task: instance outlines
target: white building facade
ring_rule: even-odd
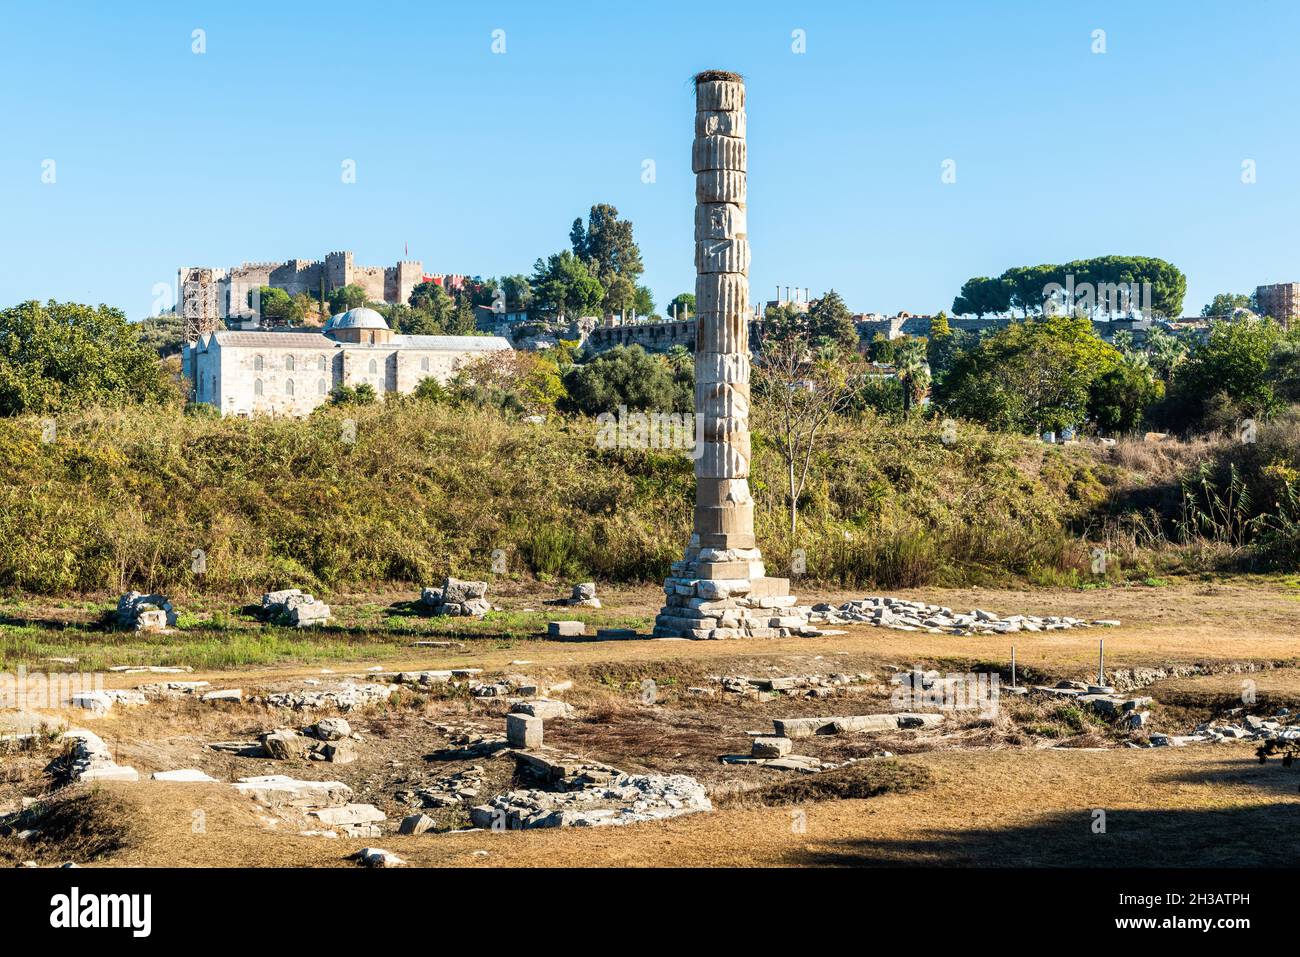
[[[423,379],[432,377],[445,385],[461,367],[488,354],[512,348],[506,339],[494,336],[395,336],[379,313],[363,307],[333,317],[322,331],[213,331],[186,345],[183,359],[194,401],[214,405],[223,415],[248,416],[263,414],[303,417],[327,401],[333,389],[369,384],[380,398],[395,392],[410,393]]]

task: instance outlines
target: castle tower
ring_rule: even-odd
[[[697,418],[696,493],[692,536],[681,561],[675,562],[665,584],[666,602],[656,620],[654,635],[662,637],[719,638],[784,636],[804,624],[797,616],[780,612],[795,603],[785,579],[767,578],[754,533],[754,508],[748,481],[751,453],[749,427],[750,384],[748,283],[749,251],[746,220],[745,88],[740,75],[708,70],[696,76],[696,112],[691,164],[696,175],[695,245],[696,285],[695,409]]]

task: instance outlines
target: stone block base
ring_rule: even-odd
[[[809,624],[811,608],[797,605],[797,597],[790,594],[788,579],[764,577],[757,550],[743,556],[748,561],[710,562],[701,558],[722,556],[702,555],[699,545],[691,545],[683,561],[674,563],[671,575],[664,583],[665,602],[656,619],[653,636],[690,639],[761,638],[787,637],[794,634],[817,633]]]

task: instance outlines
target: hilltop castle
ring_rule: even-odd
[[[293,259],[280,262],[247,262],[229,269],[206,267],[181,267],[178,276],[179,311],[185,320],[185,342],[195,342],[200,335],[226,328],[226,319],[247,326],[258,321],[258,316],[248,304],[248,293],[262,286],[282,289],[290,295],[306,294],[320,300],[347,284],[361,286],[370,302],[406,303],[417,285],[430,280],[451,289],[460,287],[466,277],[459,275],[429,275],[424,273],[421,261],[402,260],[391,266],[355,266],[352,251],[329,252],[323,261]]]

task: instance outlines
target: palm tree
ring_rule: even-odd
[[[665,358],[669,366],[675,371],[680,371],[686,367],[693,359],[693,353],[681,344],[675,344],[666,351]]]
[[[896,351],[894,365],[896,375],[903,389],[903,408],[905,414],[911,411],[915,403],[923,397],[929,384],[930,371],[926,358],[925,345],[918,339],[911,339],[901,345]]]

